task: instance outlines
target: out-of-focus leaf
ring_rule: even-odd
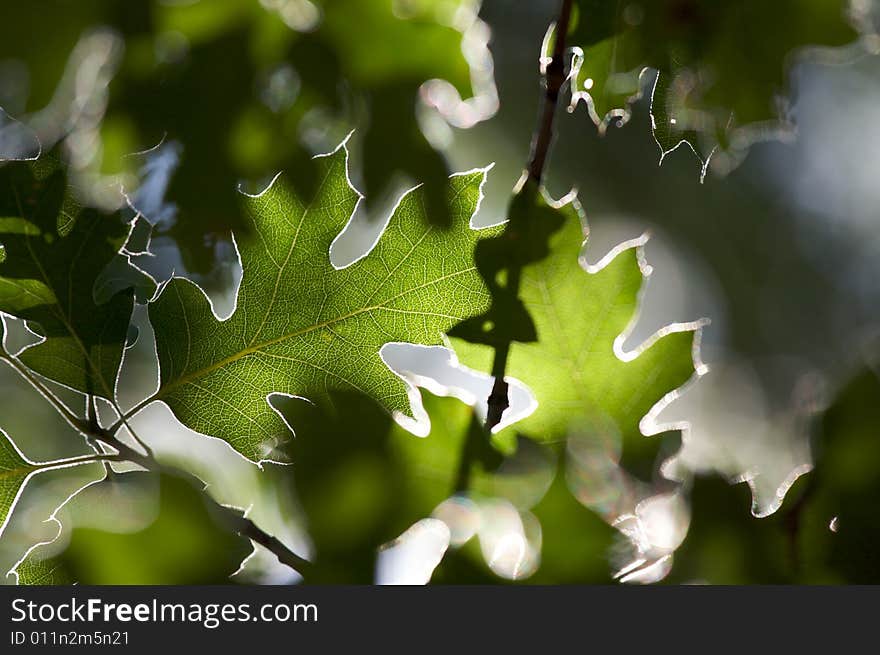
[[[144,158],[124,155],[153,148],[161,140],[177,149],[177,163],[164,197],[175,219],[163,218],[161,228],[176,237],[188,268],[204,274],[214,265],[214,244],[246,226],[235,211],[235,192],[240,182],[259,184],[280,169],[293,172],[292,181],[303,196],[311,193],[309,156],[325,149],[356,125],[355,148],[362,166],[357,178],[370,198],[380,204],[404,179],[424,185],[432,220],[446,225],[444,182],[449,170],[439,149],[450,128],[466,128],[494,114],[497,104],[485,26],[476,16],[477,7],[467,0],[420,0],[413,2],[343,0],[315,1],[203,0],[191,3],[168,3],[157,0],[131,0],[123,4],[102,0],[43,0],[9,8],[0,33],[0,82],[0,106],[22,119],[52,123],[52,144],[77,131],[83,102],[95,115],[75,141],[93,143],[101,120],[102,148],[76,151],[74,158],[97,158],[100,171],[135,175]],[[108,95],[105,83],[96,83],[90,94],[69,98],[58,90],[63,78],[91,79],[98,56],[108,54],[106,69],[96,80],[113,73]],[[427,139],[420,126],[434,119],[433,138]],[[111,28],[105,38],[88,40],[100,28]],[[124,37],[124,54],[117,57],[118,44],[110,40]],[[89,46],[81,58],[71,54],[79,47]],[[388,143],[395,143],[395,157],[387,157]]]
[[[244,175],[242,167],[237,165],[231,145],[236,126],[246,108],[256,101],[256,68],[250,58],[248,29],[241,27],[226,32],[211,40],[187,45],[185,41],[175,59],[163,61],[157,57],[147,66],[139,58],[140,51],[157,45],[163,33],[130,34],[128,38],[129,55],[124,62],[120,75],[112,85],[108,121],[125,121],[137,128],[139,149],[148,149],[163,141],[176,151],[177,161],[163,199],[172,206],[173,219],[160,223],[160,229],[177,239],[189,268],[205,272],[213,265],[214,242],[228,237],[228,230],[242,228],[237,200],[238,186]],[[136,195],[133,202],[140,211],[147,211]],[[156,215],[147,215],[154,223],[159,222]],[[142,157],[128,159],[132,163],[142,161]]]
[[[235,193],[239,183],[260,184],[280,169],[296,172],[291,181],[304,196],[311,192],[308,160],[356,126],[360,128],[354,140],[359,163],[358,181],[378,206],[403,183],[424,183],[431,219],[446,225],[444,184],[449,171],[440,149],[452,128],[466,128],[492,115],[497,107],[486,29],[469,0],[435,0],[362,2],[358,0],[263,2],[256,0],[206,0],[190,3],[132,0],[123,4],[101,0],[32,2],[5,15],[4,28],[0,59],[13,63],[0,69],[0,105],[15,115],[49,128],[50,144],[65,139],[72,158],[93,172],[126,174],[131,196],[140,203],[130,183],[160,140],[177,152],[174,170],[163,198],[171,209],[164,218],[148,216],[176,238],[188,269],[205,274],[214,264],[216,242],[246,227],[235,211]],[[89,89],[79,81],[72,95],[70,80],[94,80]],[[395,157],[387,157],[388,143],[395,143]],[[21,34],[41,34],[39,41]]]
[[[306,527],[316,550],[313,580],[328,582],[369,583],[373,581],[378,549],[421,519],[427,518],[436,507],[453,493],[459,456],[466,438],[471,408],[454,399],[426,395],[425,407],[432,419],[432,433],[424,439],[417,438],[394,424],[389,416],[368,397],[358,393],[347,391],[333,394],[333,404],[320,407],[295,399],[279,401],[284,415],[297,429],[297,436],[291,443],[293,466],[292,477],[298,500],[306,515]],[[474,477],[480,475],[475,461]]]
[[[88,30],[104,21],[112,0],[40,0],[33,2],[7,4],[4,8],[4,19],[0,25],[0,59],[5,65],[0,71],[0,105],[13,114],[25,113],[30,114],[45,107],[50,103],[67,64],[67,59],[80,37]]]
[[[876,503],[880,488],[880,442],[877,431],[880,383],[874,371],[865,369],[840,391],[818,426],[815,470],[803,475],[788,492],[780,509],[768,517],[756,519],[749,512],[749,489],[744,485],[733,485],[718,477],[696,477],[690,489],[692,519],[687,537],[677,552],[670,582],[698,582],[714,584],[876,584],[880,579],[880,538],[876,518]]]
[[[533,510],[542,527],[541,565],[529,582],[536,584],[606,584],[611,582],[611,550],[617,532],[596,513],[577,501],[566,482],[565,477],[560,472],[544,498]]]
[[[747,486],[742,484],[734,485],[729,481],[717,476],[698,476],[690,483],[691,517],[689,529],[683,544],[675,552],[673,570],[666,581],[674,584],[691,583],[714,584],[782,584],[792,582],[793,569],[792,544],[786,532],[786,514],[801,490],[802,482],[798,482],[789,492],[782,508],[774,514],[764,518],[757,519],[750,513],[751,495]]]
[[[445,226],[450,224],[445,212],[444,179],[449,172],[443,158],[426,139],[416,118],[417,107],[422,106],[438,111],[453,127],[466,128],[493,115],[497,104],[489,54],[485,46],[487,32],[475,15],[475,2],[423,0],[403,3],[350,0],[332,0],[321,3],[325,24],[315,33],[337,57],[342,75],[365,101],[368,114],[356,144],[360,152],[364,190],[368,198],[381,198],[397,174],[424,184],[431,219]],[[387,146],[394,142],[395,157],[387,157]]]
[[[860,372],[839,394],[823,418],[817,441],[816,467],[808,488],[798,534],[804,581],[814,583],[880,584],[880,525],[877,520],[877,501],[880,496],[880,391],[880,381],[874,371],[866,369]]]
[[[378,243],[365,258],[340,271],[330,264],[329,247],[351,216],[359,196],[346,179],[347,151],[341,146],[333,153],[314,160],[319,172],[316,194],[306,201],[295,193],[286,176],[279,177],[261,194],[240,199],[250,234],[237,239],[244,273],[235,311],[229,319],[219,322],[202,290],[186,279],[173,279],[150,306],[161,370],[160,388],[154,397],[168,404],[182,422],[194,430],[224,439],[253,461],[279,455],[273,451],[288,435],[287,425],[266,400],[273,393],[301,396],[315,402],[325,402],[331,390],[355,389],[373,397],[388,411],[412,416],[411,387],[385,365],[379,351],[386,343],[402,341],[439,346],[444,331],[459,321],[487,308],[489,297],[471,258],[475,245],[493,230],[476,232],[468,223],[478,204],[484,172],[451,176],[446,187],[454,225],[444,232],[426,220],[423,194],[419,188],[403,197]]]
[[[314,581],[372,584],[377,547],[398,535],[400,526],[407,526],[422,517],[418,515],[407,523],[405,507],[410,502],[404,491],[404,470],[390,443],[391,418],[369,398],[360,394],[348,392],[338,394],[333,406],[318,407],[297,399],[278,401],[288,419],[297,429],[297,436],[291,443],[293,465],[292,478],[299,503],[305,514],[305,525],[314,547]]]
[[[109,209],[117,207],[123,202],[119,177],[105,177],[104,172],[119,172],[118,157],[133,150],[135,141],[127,140],[125,126],[112,125],[102,132],[101,125],[107,102],[107,84],[115,72],[123,50],[123,43],[116,32],[107,28],[120,4],[109,0],[39,0],[35,2],[8,4],[5,8],[0,33],[0,106],[36,136],[44,152],[55,150],[70,164],[69,178],[83,204]],[[20,152],[14,159],[30,159],[36,155],[22,156],[29,151],[39,153],[39,148],[34,149],[29,135],[19,130],[3,130],[3,150],[16,149]],[[112,171],[106,171],[104,164],[111,161],[116,164]]]
[[[397,426],[367,396],[348,392],[334,395],[334,404],[320,408],[297,399],[283,400],[281,408],[288,420],[299,427],[291,446],[294,461],[292,478],[316,554],[314,579],[325,582],[370,583],[374,578],[378,549],[396,538],[421,520],[432,517],[448,524],[452,542],[432,580],[445,583],[499,582],[480,547],[480,527],[491,528],[499,513],[532,509],[545,526],[542,542],[548,550],[537,573],[529,581],[557,581],[569,573],[577,580],[594,582],[608,579],[607,552],[613,530],[568,495],[563,481],[551,484],[557,472],[554,458],[530,453],[529,447],[546,451],[545,446],[522,444],[515,455],[504,458],[490,447],[483,430],[473,420],[473,409],[455,399],[425,395],[425,406],[433,426],[427,438],[419,439]],[[467,468],[468,490],[463,492],[458,481],[463,467]],[[475,437],[484,447],[469,457],[466,452]]]
[[[61,553],[57,553],[57,543],[37,546],[16,569],[20,584],[67,584],[73,581],[85,584],[205,584],[226,583],[252,549],[247,540],[231,533],[210,510],[200,492],[187,480],[163,475],[157,480],[153,474],[137,472],[118,475],[88,487],[72,500],[67,510],[72,526],[65,526],[62,538],[70,541]],[[107,513],[105,523],[100,526],[93,517],[86,519],[96,506]],[[113,522],[112,517],[121,514],[126,520],[121,524]],[[130,519],[135,515],[142,515],[144,525]]]
[[[841,0],[714,2],[710,0],[641,0],[637,2],[605,2],[598,0],[579,0],[569,40],[575,48],[572,70],[572,107],[583,99],[594,122],[603,130],[610,124],[623,124],[629,117],[629,104],[639,96],[641,75],[647,66],[660,70],[652,101],[655,136],[663,154],[686,142],[706,165],[715,151],[720,171],[735,165],[753,141],[780,133],[788,124],[781,98],[788,90],[786,74],[793,57],[808,47],[836,47],[854,42],[858,34],[847,20],[847,1]]]
[[[32,162],[13,162],[0,167],[0,242],[4,248],[0,265],[0,311],[24,319],[37,328],[44,339],[20,353],[18,357],[25,365],[44,376],[84,393],[98,395],[113,401],[115,384],[134,302],[133,288],[150,288],[153,283],[145,274],[131,267],[121,253],[130,230],[120,213],[109,214],[80,206],[67,182],[65,170],[52,157]],[[117,272],[116,281],[96,300],[95,283],[111,263]]]

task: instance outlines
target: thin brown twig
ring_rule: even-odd
[[[542,107],[532,144],[530,157],[527,168],[529,179],[538,186],[542,183],[548,153],[553,139],[553,125],[558,106],[558,98],[566,79],[565,70],[565,58],[566,40],[572,9],[573,0],[562,0],[559,17],[555,27],[555,40],[552,58],[545,71],[545,91],[542,102]],[[496,347],[492,369],[494,380],[492,390],[488,398],[486,429],[490,430],[500,423],[503,413],[509,406],[509,386],[505,379],[505,373],[511,344],[507,342]],[[518,266],[513,266],[509,272],[508,284],[513,293],[518,294],[521,270]]]
[[[528,170],[530,178],[535,182],[541,184],[548,152],[553,138],[553,124],[557,108],[558,98],[566,78],[564,61],[567,35],[572,10],[573,0],[562,0],[559,17],[555,29],[555,40],[552,58],[546,69],[545,76],[545,91],[542,110],[533,141]]]
[[[82,434],[88,434],[88,424],[74,413],[41,381],[24,365],[15,357],[2,349],[0,349],[0,358],[9,365],[55,408],[58,413],[69,425]]]

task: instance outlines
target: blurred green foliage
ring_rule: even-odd
[[[677,564],[668,582],[699,582],[715,584],[880,584],[880,526],[877,519],[877,501],[880,496],[880,440],[877,435],[880,424],[880,380],[874,370],[865,368],[841,389],[835,400],[817,423],[815,438],[816,469],[800,477],[788,492],[781,508],[768,518],[755,519],[748,514],[750,502],[748,486],[742,484],[733,486],[718,477],[697,477],[690,489],[692,519],[687,538],[675,555]]]
[[[58,542],[36,547],[16,569],[20,584],[66,584],[72,582],[101,585],[210,584],[226,583],[252,549],[247,540],[232,534],[206,503],[201,491],[186,479],[141,472],[130,472],[111,476],[84,489],[64,509],[62,524],[67,521],[75,527],[68,527],[61,537],[67,548],[53,557],[46,556],[59,548]]]
[[[520,512],[532,512],[545,528],[542,535],[542,565],[529,582],[540,583],[604,582],[609,580],[607,553],[614,531],[572,497],[556,467],[557,456],[549,448],[525,441],[514,454],[504,456],[490,447],[472,409],[453,398],[442,398],[425,394],[425,406],[432,420],[432,432],[428,438],[417,438],[393,423],[369,398],[348,392],[334,398],[335,411],[322,410],[301,400],[284,400],[281,406],[290,423],[299,427],[293,445],[292,481],[305,513],[307,529],[315,545],[316,581],[372,583],[374,576],[376,552],[381,545],[391,542],[415,522],[432,515],[449,497],[507,501]],[[432,578],[438,583],[497,582],[479,548],[479,534],[462,546],[452,546]],[[466,475],[468,492],[462,492],[462,475]],[[470,448],[476,451],[462,456]]]
[[[107,90],[96,89],[95,103],[106,93],[106,115],[101,126],[103,150],[91,154],[102,172],[138,174],[147,159],[131,155],[166,143],[177,162],[164,198],[173,208],[173,218],[147,215],[178,241],[189,269],[204,273],[213,266],[216,240],[229,240],[229,231],[247,229],[237,210],[237,191],[241,183],[257,189],[282,169],[301,194],[308,196],[315,181],[309,157],[334,147],[346,132],[357,126],[353,147],[358,159],[357,178],[370,203],[382,201],[402,180],[424,182],[430,217],[445,222],[444,181],[449,172],[442,155],[425,139],[416,118],[420,87],[430,80],[445,80],[461,99],[474,96],[472,69],[462,50],[463,33],[476,19],[462,0],[451,3],[337,0],[331,2],[234,0],[172,4],[157,0],[48,0],[7,6],[0,32],[0,59],[17,65],[0,73],[6,92],[0,103],[14,115],[30,115],[50,107],[63,76],[76,75],[67,59],[83,36],[99,33],[108,37],[91,55],[108,57],[105,65],[114,72]],[[59,140],[75,129],[75,104],[86,99],[75,98],[69,107],[55,107]],[[395,143],[393,157],[387,152],[388,143]]]
[[[874,369],[865,369],[844,387],[822,421],[816,449],[817,465],[803,502],[803,517],[796,526],[802,536],[799,542],[799,560],[802,564],[801,578],[809,582],[880,584],[880,523],[877,519],[877,501],[880,497],[880,439],[877,434],[880,423],[880,382]]]
[[[711,0],[642,0],[638,2],[607,2],[603,0],[578,0],[569,36],[571,44],[582,48],[572,84],[575,92],[573,104],[583,98],[594,121],[603,130],[609,125],[627,122],[631,104],[642,92],[642,71],[646,66],[660,70],[656,85],[651,94],[654,135],[664,155],[685,141],[706,164],[717,149],[730,157],[742,158],[752,141],[773,137],[788,120],[781,102],[789,90],[786,76],[793,57],[810,47],[833,47],[854,43],[859,35],[847,19],[847,0],[803,0],[722,2]]]

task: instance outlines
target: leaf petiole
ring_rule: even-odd
[[[118,454],[95,454],[50,461],[37,463],[32,466],[38,471],[44,471],[65,468],[92,463],[115,462],[125,461],[125,458]]]
[[[127,421],[139,413],[143,409],[157,399],[156,395],[153,395],[146,398],[125,412],[121,414],[120,418],[110,426],[107,430],[110,434],[115,434],[124,425],[128,427]]]
[[[8,353],[5,349],[0,348],[0,358],[12,367],[17,372],[42,396],[49,402],[69,425],[78,431],[84,434],[88,434],[88,424],[75,414],[41,381],[25,366],[16,358]]]

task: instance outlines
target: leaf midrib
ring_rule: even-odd
[[[347,314],[288,333],[245,348],[212,364],[182,376],[160,387],[152,398],[160,398],[172,390],[201,378],[216,370],[277,344],[342,322],[363,314],[384,309],[388,309],[387,305],[400,297],[457,276],[476,271],[476,267],[472,266],[434,279],[401,292],[378,304],[356,310]]]
[[[3,480],[16,477],[26,476],[39,468],[25,463],[14,468],[8,468],[0,469],[0,480]]]

